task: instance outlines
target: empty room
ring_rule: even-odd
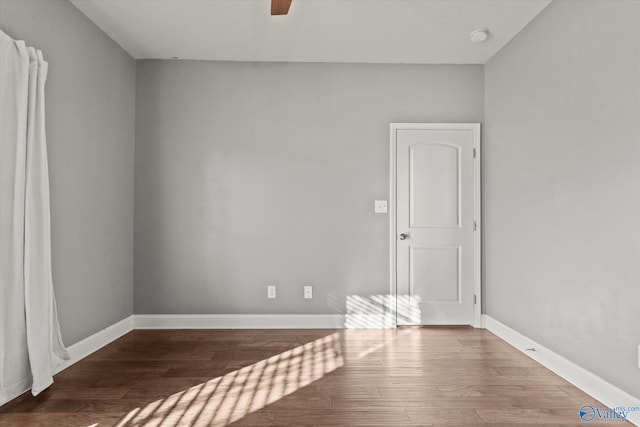
[[[0,0],[0,427],[297,426],[640,426],[640,0]]]

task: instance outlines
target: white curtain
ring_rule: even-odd
[[[61,338],[53,290],[52,275],[48,167],[45,130],[44,88],[47,76],[47,63],[43,59],[41,51],[26,46],[23,41],[16,41],[0,30],[0,311],[0,405],[31,387],[34,396],[53,383],[53,373],[61,359],[69,359]]]

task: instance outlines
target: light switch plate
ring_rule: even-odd
[[[385,200],[375,200],[374,203],[374,212],[377,213],[387,213],[388,209],[387,208],[387,201]]]
[[[274,285],[268,285],[267,288],[267,298],[271,299],[275,299],[276,297],[276,286]]]
[[[312,286],[304,286],[304,298],[307,299],[312,299],[313,297],[313,290]]]

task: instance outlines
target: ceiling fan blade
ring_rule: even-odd
[[[292,0],[271,0],[271,15],[285,15],[288,13]]]

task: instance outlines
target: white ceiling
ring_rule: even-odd
[[[496,53],[552,0],[294,0],[287,16],[270,16],[270,0],[72,0],[70,1],[136,59],[161,59],[172,58],[202,60],[382,63],[462,63],[483,64]],[[491,36],[485,43],[475,45],[469,42],[468,33],[480,27],[490,28]]]

